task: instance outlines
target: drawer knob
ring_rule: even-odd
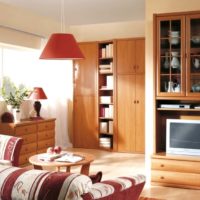
[[[164,179],[164,176],[161,176],[160,179]]]
[[[159,165],[162,167],[164,167],[164,164]]]

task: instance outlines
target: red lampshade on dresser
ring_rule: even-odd
[[[34,88],[29,97],[30,98],[28,99],[37,100],[37,101],[34,102],[34,108],[36,112],[37,116],[36,115],[36,119],[42,119],[41,115],[40,117],[41,104],[39,100],[38,102],[38,100],[47,99],[47,97],[44,91],[41,87],[34,87]]]

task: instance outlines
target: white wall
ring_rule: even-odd
[[[0,25],[11,27],[15,29],[32,33],[39,35],[46,36],[46,37],[50,35],[51,33],[55,32],[60,31],[60,23],[57,22],[50,19],[46,17],[37,15],[32,12],[25,9],[21,9],[14,6],[9,6],[6,4],[0,3]]]
[[[141,37],[145,35],[145,22],[143,21],[128,21],[126,22],[111,23],[101,24],[96,24],[77,26],[70,26],[70,32],[73,33],[77,40],[81,42],[86,41],[97,41],[121,38]]]
[[[150,155],[152,154],[153,150],[153,131],[154,127],[153,126],[154,123],[153,118],[154,120],[153,111],[153,98],[154,94],[153,81],[154,72],[153,67],[154,69],[153,62],[153,14],[156,13],[167,13],[174,12],[189,11],[200,10],[200,1],[198,0],[183,0],[179,1],[169,0],[146,0],[146,13],[145,26],[146,48],[146,59],[145,57],[146,63],[146,146],[147,172],[151,171],[150,170]]]

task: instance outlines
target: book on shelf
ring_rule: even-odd
[[[114,72],[110,69],[100,69],[99,72],[101,74],[108,73],[112,73]]]
[[[107,45],[106,46],[106,57],[111,58],[109,57],[113,57],[113,44],[112,43]]]
[[[110,96],[100,96],[100,103],[111,103],[112,101],[112,97]]]
[[[104,72],[112,72],[113,70],[113,64],[111,61],[109,64],[105,64],[99,65],[99,71],[103,73]]]
[[[108,133],[113,134],[113,121],[109,121],[108,124]]]
[[[101,106],[100,111],[100,117],[111,118],[113,118],[113,105],[108,105],[110,106],[106,107]]]
[[[112,144],[111,143],[111,138],[105,137],[101,137],[100,140],[100,146],[103,147],[111,148]]]
[[[106,48],[102,48],[101,50],[101,54],[102,58],[106,58]]]
[[[103,47],[99,50],[101,51],[100,54],[101,58],[109,58],[113,57],[113,44],[112,43],[110,44],[105,45],[105,47]]]
[[[102,133],[106,133],[108,130],[108,123],[106,122],[100,122],[100,132]]]
[[[107,75],[106,78],[106,82],[107,88],[112,89],[113,89],[113,82],[114,84],[113,79],[113,75]]]
[[[101,64],[103,65],[99,65],[99,69],[110,69],[111,67],[111,65],[109,64]]]

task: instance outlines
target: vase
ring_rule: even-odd
[[[12,105],[7,105],[7,111],[11,113],[13,113],[13,110]]]
[[[14,122],[16,123],[20,122],[21,118],[21,113],[19,109],[13,109]]]

